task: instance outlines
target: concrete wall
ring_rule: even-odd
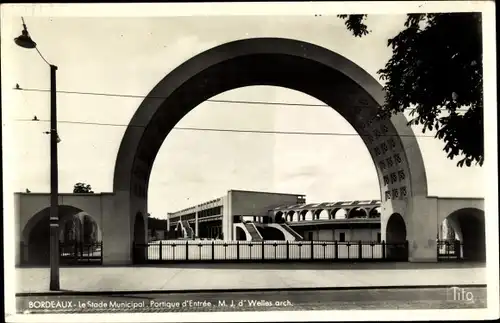
[[[309,239],[309,235],[312,231],[313,236],[313,240],[335,241],[340,241],[340,234],[345,232],[345,241],[377,241],[377,233],[380,233],[380,229],[376,229],[356,228],[349,229],[334,229],[312,230],[308,230],[304,231],[304,239],[307,240]]]
[[[451,214],[456,211],[461,209],[472,208],[478,209],[484,211],[484,199],[476,198],[448,198],[439,197],[437,200],[437,214],[438,212],[437,221],[438,226]]]
[[[242,216],[260,216],[268,214],[269,210],[282,205],[290,204],[296,204],[298,197],[304,195],[296,194],[288,194],[264,192],[245,191],[237,190],[229,190],[227,197],[227,204],[224,204],[223,209],[223,225],[224,239],[227,240],[234,236],[232,222],[233,224],[233,216],[241,215]],[[229,233],[227,236],[225,232]]]
[[[409,260],[413,262],[436,262],[437,258],[436,247],[437,249],[436,241],[440,227],[444,219],[455,211],[466,208],[474,208],[484,210],[484,200],[479,198],[447,198],[428,196],[414,196],[404,200],[394,200],[389,203],[382,203],[381,216],[382,240],[386,240],[387,224],[391,216],[395,213],[400,214],[405,221],[406,231],[406,238],[409,242]]]
[[[116,209],[115,194],[111,193],[87,194],[78,194],[68,193],[59,195],[59,206],[70,206],[89,214],[96,222],[99,228],[103,244],[103,263],[107,265],[116,264],[130,264],[132,261],[132,245],[134,230],[135,215],[133,216],[123,210],[128,210],[128,206],[132,205],[143,214],[144,224],[144,242],[147,242],[147,213],[142,211],[143,201],[138,201],[130,200],[130,205]],[[30,228],[38,220],[32,217],[44,209],[50,208],[50,193],[15,193],[16,221],[16,243],[18,247],[22,237],[24,228],[29,224]],[[16,264],[20,264],[20,250],[16,250]]]
[[[110,238],[109,229],[116,226],[116,221],[113,202],[114,197],[112,193],[88,194],[76,193],[78,194],[67,193],[69,194],[59,194],[59,198],[58,202],[60,206],[70,206],[89,214],[97,223],[104,246],[106,245]],[[23,239],[23,230],[26,236],[29,232],[41,218],[33,216],[50,207],[50,193],[15,193],[15,208],[16,230],[16,265],[20,265],[20,251],[18,246]],[[106,261],[104,256],[104,262]]]
[[[231,215],[259,216],[267,214],[269,210],[282,205],[288,205],[296,204],[298,197],[304,195],[294,194],[271,193],[265,192],[258,192],[246,191],[230,190],[228,194],[231,200]]]
[[[73,207],[89,214],[97,223],[100,228],[103,228],[102,200],[113,196],[109,193],[102,193],[100,194],[59,194],[59,198],[58,201],[59,205],[65,205]],[[16,205],[16,219],[21,230],[21,232],[33,216],[43,210],[50,207],[50,193],[15,193]]]

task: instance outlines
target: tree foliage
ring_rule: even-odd
[[[79,182],[74,185],[73,193],[94,193],[92,190],[91,185],[84,183]]]
[[[352,32],[354,36],[359,37],[369,34],[370,30],[369,32],[367,25],[363,23],[367,16],[366,14],[360,14],[356,15],[339,15],[339,17],[346,20],[345,24],[348,30]]]
[[[445,145],[443,150],[447,153],[448,158],[453,159],[458,156],[464,157],[456,164],[471,166],[473,162],[482,166],[484,159],[483,109],[483,81],[481,13],[441,13],[437,14],[408,14],[403,31],[387,41],[392,50],[392,56],[383,68],[377,72],[386,83],[384,88],[386,92],[385,103],[381,108],[380,114],[383,118],[410,108],[410,125],[421,125],[424,132],[428,130],[436,130],[436,137],[444,141]],[[365,15],[340,15],[348,29],[357,37],[367,35],[369,31],[364,23]]]

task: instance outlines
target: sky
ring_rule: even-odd
[[[40,51],[49,62],[58,66],[57,85],[59,91],[93,92],[145,96],[171,70],[198,53],[229,41],[257,37],[280,37],[297,39],[325,47],[349,59],[378,79],[376,72],[385,65],[391,54],[387,39],[397,34],[403,27],[405,15],[370,15],[367,22],[373,33],[361,38],[354,38],[335,15],[274,16],[192,16],[141,18],[27,17],[26,24]],[[358,136],[320,136],[207,132],[180,130],[171,131],[163,144],[154,164],[149,185],[149,211],[153,216],[163,218],[167,214],[224,195],[229,189],[236,189],[305,194],[310,203],[344,200],[380,198],[376,172],[368,151]],[[19,35],[22,27],[20,17],[2,18],[2,80],[4,100],[4,127],[15,140],[6,146],[10,151],[9,160],[15,168],[11,172],[11,187],[15,191],[49,192],[49,136],[43,133],[48,130],[48,123],[28,121],[36,115],[39,120],[48,120],[50,103],[48,92],[12,90],[17,82],[24,89],[49,89],[49,69],[36,52],[16,47],[12,39]],[[126,126],[141,102],[141,98],[58,93],[59,136],[62,140],[59,145],[59,188],[61,192],[71,192],[75,182],[89,183],[96,192],[111,192],[115,159]],[[204,102],[183,118],[177,126],[228,129],[355,133],[354,129],[333,109],[325,106],[313,107]],[[483,169],[479,167],[457,168],[456,161],[447,159],[440,140],[422,136],[421,128],[415,127],[427,172],[429,196],[484,197]],[[320,101],[301,93],[277,87],[255,86],[232,90],[221,94],[213,99],[314,104]],[[72,124],[67,121],[109,124],[115,125]]]

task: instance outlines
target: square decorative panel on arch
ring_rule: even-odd
[[[395,173],[391,173],[390,176],[391,180],[391,184],[397,182],[397,174]]]
[[[398,165],[399,164],[402,163],[402,159],[399,153],[394,154],[394,159]]]
[[[394,139],[395,138],[390,138],[387,142],[389,147],[392,149],[396,147],[396,143]]]

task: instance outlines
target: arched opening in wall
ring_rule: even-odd
[[[328,210],[320,210],[319,214],[318,215],[318,219],[321,220],[328,220],[329,218],[329,214]]]
[[[75,254],[73,258],[79,261],[82,256],[89,257],[89,253],[96,257],[100,255],[101,249],[96,243],[101,241],[102,234],[98,225],[94,218],[87,213],[80,209],[69,205],[59,205],[58,209],[59,223],[59,229],[60,257],[69,256],[70,253]],[[21,245],[21,264],[26,265],[45,266],[50,264],[50,206],[34,214],[29,220],[23,229]],[[83,251],[86,251],[85,256]]]
[[[289,211],[288,214],[287,219],[289,222],[293,222],[294,220],[295,215],[295,211]]]
[[[451,237],[454,232],[454,237],[460,241],[461,249],[461,256],[464,260],[485,262],[486,258],[485,222],[484,215],[484,211],[474,208],[465,208],[452,212],[446,219],[451,229],[448,237]]]
[[[348,216],[348,218],[352,219],[357,218],[365,218],[367,217],[367,213],[365,209],[358,207],[359,208],[355,208],[349,211]]]
[[[408,255],[407,236],[406,225],[403,217],[398,213],[393,213],[389,218],[386,229],[386,246],[387,258],[395,260],[408,260]]]
[[[369,212],[369,213],[368,217],[371,218],[380,218],[381,214],[381,208],[379,207],[376,207],[372,208]]]
[[[134,233],[133,237],[134,237],[133,243],[134,247],[134,256],[133,263],[142,263],[146,261],[146,257],[148,249],[147,240],[146,241],[145,222],[144,217],[141,212],[137,212],[135,217],[134,226]]]
[[[323,211],[322,209],[318,209],[316,210],[312,210],[313,215],[313,219],[316,220],[318,220],[320,215],[321,211]]]
[[[306,214],[309,212],[306,210],[302,210],[300,213],[300,220],[298,221],[305,221],[306,219]]]
[[[236,226],[235,230],[235,234],[236,240],[241,241],[245,241],[247,240],[246,233],[241,227],[237,226]]]
[[[342,188],[344,194],[360,194],[360,184],[352,182],[352,172],[362,178],[364,190],[367,176],[372,176],[375,195],[382,191],[384,202],[416,195],[427,196],[427,186],[423,164],[418,145],[404,115],[396,115],[387,120],[378,118],[379,106],[384,102],[384,93],[379,83],[365,71],[347,59],[324,48],[305,42],[279,38],[253,38],[223,44],[199,54],[176,68],[155,86],[136,112],[123,138],[115,165],[114,192],[126,192],[117,198],[116,205],[121,205],[119,200],[134,200],[133,206],[123,202],[124,212],[133,217],[137,209],[145,211],[157,206],[159,214],[164,213],[163,205],[168,204],[177,209],[208,199],[205,195],[224,195],[227,190],[237,186],[247,190],[294,190],[312,182],[311,174],[330,179],[329,184],[323,180],[324,185],[332,185],[332,191]],[[308,112],[318,106],[325,111],[336,111],[350,128],[338,130],[343,133],[356,132],[362,136],[323,136],[337,145],[331,156],[323,156],[332,142],[320,143],[319,135],[313,140],[307,136],[282,136],[266,130],[270,128],[277,130],[275,121],[284,119],[289,127],[293,119],[305,131],[321,131],[320,122],[334,119],[322,116],[308,124],[309,118],[294,114],[292,106],[298,107],[298,100],[288,95],[283,98],[294,104],[279,112],[276,104],[253,104],[240,96],[235,99],[248,105],[248,111],[259,112],[251,115],[235,107],[235,102],[227,99],[225,107],[217,95],[227,95],[226,91],[251,87],[256,85],[279,87],[301,92],[317,99],[322,104],[307,105]],[[212,121],[211,127],[183,127],[179,122],[185,117],[201,110],[197,108],[202,102],[206,106],[218,105],[199,120]],[[174,137],[178,138],[179,148],[164,164],[156,159],[163,142],[171,142]],[[364,150],[367,163],[359,166],[359,156],[346,162],[339,150],[352,151],[353,143],[355,139]],[[311,160],[324,163],[320,165],[297,165],[297,147],[301,147],[302,155],[315,156]],[[342,160],[342,166],[331,168],[333,154]],[[207,140],[211,135],[215,145],[200,144],[200,139]],[[164,174],[160,178],[150,173],[153,166]],[[291,148],[291,153],[282,153],[285,140]],[[155,203],[149,188],[158,187]],[[256,128],[263,131],[242,131],[243,126]],[[397,174],[387,168],[397,165],[401,172]],[[165,169],[171,169],[172,178],[165,178]],[[239,176],[228,180],[221,173],[229,174]],[[338,129],[336,125],[324,125],[326,129]],[[212,188],[202,187],[203,183],[213,183]],[[257,120],[260,124],[250,125],[248,120]],[[219,171],[208,170],[208,165],[212,165]],[[193,151],[193,144],[204,151]],[[282,98],[274,93],[267,98]],[[405,137],[404,142],[398,135],[403,133]],[[254,92],[246,98],[256,98]],[[146,126],[137,130],[137,124]],[[290,172],[289,166],[298,167]],[[268,135],[275,136],[270,141]],[[269,152],[280,150],[278,154]],[[259,149],[265,153],[256,153]]]
[[[278,223],[284,223],[285,221],[284,217],[284,213],[280,211],[278,212],[277,212],[275,216],[275,221],[273,222]]]
[[[340,209],[335,209],[333,210],[331,215],[332,217],[332,219],[346,219],[347,217],[347,211],[345,209],[339,208]]]
[[[311,221],[315,218],[314,217],[313,211],[309,210],[308,210],[305,215],[305,221]]]

